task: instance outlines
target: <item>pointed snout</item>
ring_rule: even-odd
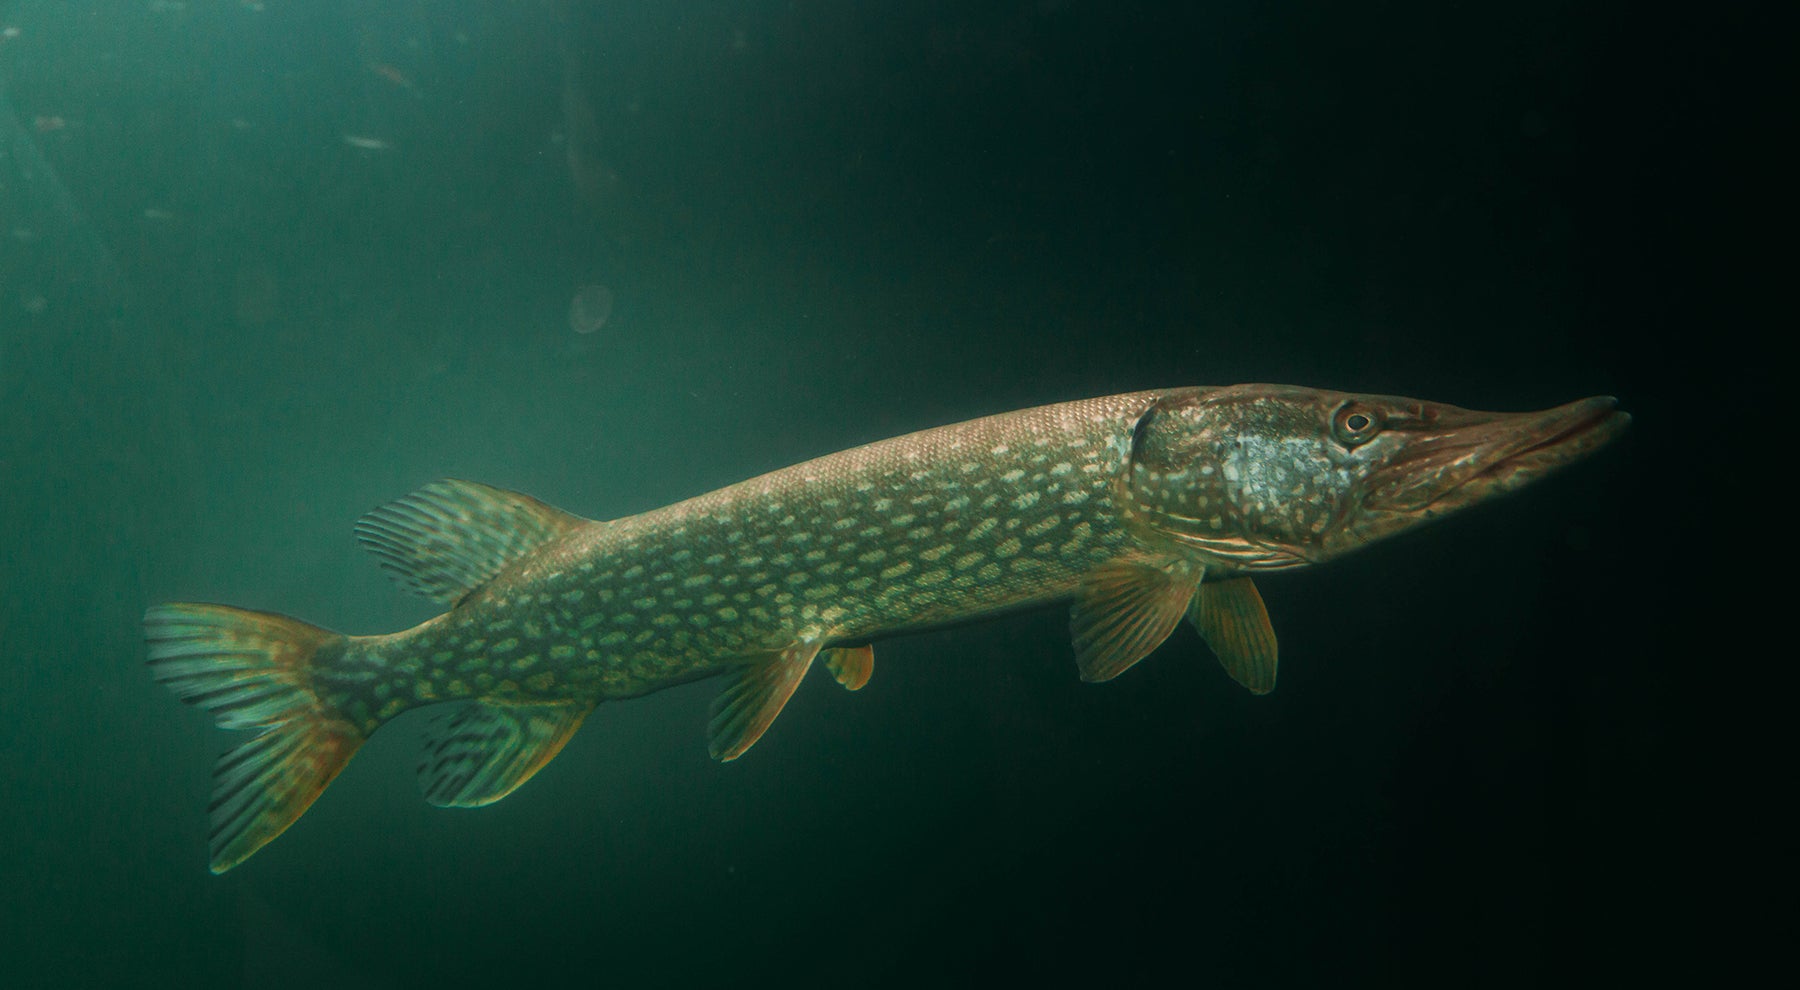
[[[1394,422],[1405,444],[1370,487],[1364,504],[1389,511],[1431,511],[1433,515],[1483,500],[1491,495],[1513,490],[1591,454],[1621,434],[1631,421],[1611,396],[1594,396],[1542,411],[1522,413],[1489,413],[1421,403],[1415,417]]]

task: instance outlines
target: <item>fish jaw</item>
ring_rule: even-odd
[[[1598,395],[1541,411],[1521,413],[1490,413],[1420,402],[1411,406],[1410,415],[1389,421],[1389,433],[1398,440],[1392,453],[1356,484],[1344,521],[1321,542],[1319,557],[1333,557],[1522,488],[1586,457],[1618,438],[1630,424],[1630,415],[1618,410],[1616,398]]]

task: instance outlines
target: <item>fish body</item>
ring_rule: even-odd
[[[212,605],[157,605],[145,617],[156,677],[229,727],[261,730],[215,770],[213,869],[222,873],[294,822],[370,733],[411,707],[461,702],[428,730],[421,780],[428,801],[473,807],[501,799],[551,760],[596,705],[711,676],[725,681],[708,725],[714,757],[735,760],[762,735],[817,658],[851,690],[871,677],[874,640],[1056,602],[1070,601],[1077,665],[1087,680],[1114,678],[1158,646],[1184,616],[1200,631],[1233,678],[1258,694],[1274,687],[1277,645],[1251,574],[1319,562],[1521,485],[1606,443],[1628,422],[1610,398],[1591,399],[1539,413],[1491,415],[1416,400],[1264,385],[1137,392],[1023,410],[911,434],[819,458],[637,516],[586,521],[519,494],[461,481],[437,482],[364,517],[357,535],[405,585],[452,607],[408,632],[349,638],[284,617]]]
[[[631,697],[713,673],[800,642],[850,643],[1067,597],[1083,574],[1112,556],[1142,556],[1147,548],[1131,540],[1110,495],[1141,394],[1079,402],[982,419],[861,447],[797,465],[641,515],[605,522],[580,522],[470,595],[450,612],[369,652],[372,664],[387,668],[398,655],[452,653],[454,659],[422,673],[441,683],[460,667],[510,697],[544,699],[576,692],[601,698]],[[422,504],[417,512],[372,516],[362,527],[371,539],[433,511]],[[468,696],[474,685],[466,679],[439,696]]]

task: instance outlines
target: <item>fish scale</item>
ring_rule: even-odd
[[[724,682],[707,723],[711,753],[722,761],[740,757],[765,733],[817,658],[851,691],[870,681],[876,639],[1068,600],[1078,670],[1087,681],[1114,678],[1158,647],[1185,616],[1236,681],[1258,694],[1274,688],[1277,644],[1250,573],[1320,562],[1527,483],[1610,442],[1629,420],[1602,397],[1532,414],[1479,413],[1417,400],[1267,385],[1142,391],[1017,411],[910,434],[819,458],[640,515],[597,523],[519,494],[464,481],[434,482],[359,521],[357,536],[405,586],[449,605],[448,611],[406,632],[350,638],[285,617],[217,605],[170,603],[146,612],[151,668],[177,695],[212,712],[221,725],[263,733],[224,757],[215,771],[211,868],[232,868],[297,819],[374,730],[408,709],[461,702],[427,728],[419,779],[427,800],[468,808],[500,800],[550,762],[596,705],[715,675]]]
[[[1151,393],[1135,393],[1014,413],[917,433],[820,458],[642,515],[584,525],[494,578],[452,612],[366,652],[368,666],[395,670],[383,697],[358,698],[362,682],[332,692],[332,702],[385,721],[409,705],[491,693],[503,699],[545,700],[592,693],[609,699],[639,695],[766,655],[802,637],[849,643],[1067,597],[1086,570],[1117,554],[1126,536],[1111,499],[1132,425]],[[400,670],[393,660],[405,653],[430,657],[422,670]]]

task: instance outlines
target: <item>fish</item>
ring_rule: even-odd
[[[1407,398],[1261,384],[1140,391],[1003,413],[844,450],[641,514],[596,522],[521,494],[465,480],[439,480],[369,513],[354,527],[358,539],[403,586],[449,609],[405,632],[350,637],[283,615],[205,603],[156,604],[143,617],[152,676],[224,728],[257,733],[216,762],[210,816],[210,870],[225,873],[294,824],[374,732],[407,710],[444,706],[426,727],[419,781],[425,799],[441,807],[477,807],[501,800],[551,762],[597,706],[708,677],[722,681],[706,725],[712,758],[739,759],[762,737],[815,663],[851,691],[870,682],[876,641],[1066,601],[1077,671],[1085,681],[1110,681],[1156,650],[1185,617],[1235,682],[1260,695],[1275,688],[1279,650],[1255,576],[1325,562],[1527,485],[1600,449],[1623,433],[1630,419],[1610,396],[1593,397],[1532,413],[1489,413]]]
[[[370,151],[382,151],[389,150],[392,146],[389,141],[379,138],[345,132],[341,135],[345,143],[355,148]]]

